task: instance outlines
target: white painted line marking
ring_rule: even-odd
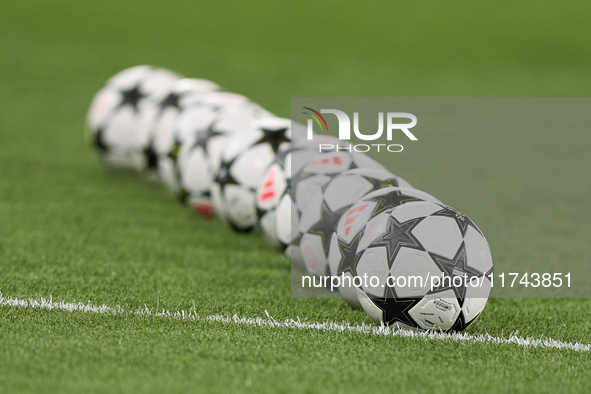
[[[216,315],[200,316],[193,310],[186,311],[184,310],[171,312],[166,310],[156,311],[146,307],[135,310],[126,310],[120,306],[95,305],[91,303],[81,303],[53,302],[52,297],[36,299],[5,298],[0,292],[0,306],[4,306],[36,309],[57,310],[71,312],[118,315],[127,314],[142,316],[153,316],[207,322],[217,322],[225,324],[236,324],[252,326],[323,331],[352,332],[373,335],[379,335],[429,340],[452,341],[474,343],[488,343],[500,345],[514,345],[526,348],[546,348],[587,352],[591,352],[591,344],[561,342],[550,338],[533,338],[517,336],[517,332],[506,338],[496,337],[486,334],[449,333],[433,332],[422,332],[394,329],[384,326],[377,326],[365,324],[355,324],[331,322],[313,323],[290,319],[279,321],[270,316],[265,310],[266,318],[257,317],[253,318],[238,317],[238,315],[228,316]]]

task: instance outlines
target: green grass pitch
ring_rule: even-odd
[[[178,203],[163,189],[134,176],[105,173],[83,139],[83,119],[91,97],[108,77],[125,67],[146,63],[172,68],[188,76],[208,78],[250,97],[278,115],[289,116],[290,96],[589,96],[591,51],[587,42],[589,10],[585,2],[528,1],[481,4],[472,2],[287,2],[266,0],[249,2],[41,1],[5,2],[0,6],[0,291],[3,296],[23,299],[53,296],[53,301],[89,302],[133,310],[145,307],[229,316],[265,317],[265,311],[278,320],[297,318],[310,322],[371,323],[364,313],[352,311],[341,299],[290,299],[290,263],[255,236],[237,236],[220,221],[204,221]],[[575,392],[587,391],[591,384],[591,354],[569,350],[381,336],[358,333],[262,327],[129,314],[99,314],[0,306],[0,392],[144,392]],[[588,131],[564,139],[559,135],[513,136],[514,145],[492,153],[475,142],[463,153],[470,166],[454,157],[453,138],[422,146],[426,157],[401,161],[397,174],[470,215],[486,233],[496,259],[566,259],[589,264],[589,162],[586,152],[591,141]],[[586,299],[494,299],[468,333],[507,337],[518,330],[520,337],[549,337],[565,342],[591,343],[590,301]]]

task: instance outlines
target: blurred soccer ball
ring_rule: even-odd
[[[485,307],[491,288],[489,277],[493,270],[493,261],[488,244],[483,234],[469,218],[450,207],[432,202],[409,202],[384,212],[366,224],[366,228],[373,227],[371,232],[366,231],[359,243],[352,269],[358,277],[366,276],[376,278],[357,288],[358,298],[363,308],[374,321],[403,328],[450,331],[461,331],[470,325],[479,315]],[[433,280],[439,277],[440,282]]]
[[[212,199],[216,213],[226,220],[237,231],[245,232],[253,229],[256,223],[255,190],[264,171],[275,159],[278,153],[289,148],[291,140],[291,120],[272,117],[256,121],[250,129],[233,134],[229,143],[223,152],[221,164],[212,187]]]
[[[363,153],[333,152],[317,153],[317,155],[312,161],[310,156],[303,156],[294,160],[294,165],[301,170],[292,172],[292,181],[291,186],[298,211],[301,213],[311,196],[313,195],[333,177],[351,169],[360,168],[375,169],[385,171],[389,171],[383,166]]]
[[[148,169],[152,174],[157,175],[158,161],[158,156],[154,147],[157,136],[165,139],[172,135],[172,131],[174,123],[180,111],[192,103],[196,102],[206,93],[216,91],[221,88],[213,82],[204,79],[184,78],[175,82],[164,98],[157,103],[147,116],[150,118],[149,123]]]
[[[224,127],[217,127],[215,132],[233,132],[245,127],[254,120],[268,113],[244,96],[235,93],[223,92],[210,92],[202,95],[182,109],[173,123],[172,127],[163,132],[156,135],[154,147],[158,158],[158,171],[161,181],[185,202],[189,192],[181,187],[181,175],[179,165],[179,158],[185,144],[190,145],[196,141],[198,133],[207,133],[218,118],[235,116],[236,121]]]
[[[215,175],[218,171],[221,163],[222,152],[232,139],[233,133],[239,133],[245,130],[249,130],[256,120],[269,116],[269,112],[248,106],[229,110],[223,111],[206,130],[202,130],[191,136],[189,141],[182,145],[178,158],[178,163],[181,193],[187,196],[187,202],[196,211],[206,217],[213,217],[214,209],[211,199],[211,188],[213,184]]]
[[[300,169],[298,166],[302,166],[314,160],[318,154],[308,149],[296,148],[291,148],[279,153],[276,159],[265,171],[261,178],[256,190],[257,228],[270,245],[290,256],[289,246],[298,232],[292,232],[292,208],[294,204],[293,196],[291,192],[291,176],[292,172],[298,173]]]
[[[292,261],[303,266],[303,259],[300,251],[299,222],[303,211],[307,203],[314,194],[325,185],[334,177],[350,169],[360,168],[373,169],[388,172],[386,168],[374,160],[362,153],[334,152],[326,152],[322,153],[318,153],[313,157],[306,156],[300,157],[295,157],[292,161],[292,167],[301,168],[299,171],[293,170],[292,175],[289,192],[293,199],[294,205],[291,210],[291,228],[293,240],[289,247],[289,251]],[[277,220],[286,220],[282,217],[278,217]]]
[[[150,143],[150,122],[158,102],[163,100],[172,86],[181,76],[168,70],[144,65],[130,68],[120,72],[107,81],[106,85],[94,96],[86,118],[86,128],[89,139],[102,162],[109,168],[143,171],[147,169],[151,160]]]
[[[299,239],[293,243],[299,243],[299,250],[307,270],[311,274],[321,276],[328,274],[327,256],[332,235],[336,228],[342,214],[346,212],[349,207],[368,193],[375,190],[390,187],[401,187],[413,188],[410,184],[401,178],[394,175],[387,171],[365,168],[359,168],[349,170],[335,176],[324,185],[318,188],[306,202],[299,220]]]
[[[377,190],[367,194],[354,204],[341,216],[335,231],[332,235],[328,256],[328,266],[332,276],[343,276],[351,278],[355,275],[355,258],[360,241],[366,242],[371,238],[385,216],[384,212],[406,203],[417,201],[427,201],[441,203],[436,198],[420,190],[406,187],[389,187]],[[346,286],[342,284],[338,288],[344,299],[355,309],[361,309],[356,290],[354,286]]]

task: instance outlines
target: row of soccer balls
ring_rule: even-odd
[[[364,154],[343,151],[318,153],[318,143],[325,142],[338,146],[340,141],[328,136],[315,136],[313,145],[305,139],[303,127],[286,119],[276,117],[242,95],[223,91],[212,81],[182,78],[169,70],[137,65],[117,74],[94,96],[87,118],[87,134],[103,163],[109,168],[134,170],[161,181],[183,201],[205,216],[217,215],[227,221],[236,231],[245,232],[256,228],[269,243],[290,257],[293,264],[318,277],[337,276],[341,278],[338,289],[353,308],[362,308],[377,322],[404,328],[452,330],[463,330],[481,313],[488,299],[493,262],[487,242],[482,233],[470,219],[426,193],[416,189]],[[449,279],[469,276],[481,279],[478,287],[450,280],[435,287],[426,277],[445,277]],[[419,283],[385,286],[389,278],[425,278]],[[368,277],[377,279],[359,286],[345,279]]]

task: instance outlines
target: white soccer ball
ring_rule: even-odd
[[[270,245],[290,256],[289,246],[297,235],[297,231],[292,231],[292,216],[294,204],[293,196],[291,192],[291,174],[300,170],[297,166],[313,161],[317,156],[316,152],[305,149],[298,149],[293,147],[279,153],[276,159],[265,171],[261,178],[256,191],[257,228]]]
[[[94,97],[88,112],[86,122],[87,135],[102,162],[109,168],[143,171],[148,168],[150,161],[150,123],[158,103],[164,99],[172,85],[179,79],[179,75],[168,70],[143,65],[130,68],[122,71],[111,78],[107,83]]]
[[[179,166],[179,158],[185,144],[189,145],[197,140],[197,133],[207,133],[218,118],[229,118],[233,119],[217,126],[216,132],[227,133],[237,131],[248,126],[254,120],[268,115],[268,112],[264,110],[244,96],[235,93],[225,92],[212,92],[203,94],[182,109],[174,121],[172,126],[157,134],[155,139],[154,148],[158,158],[158,172],[161,180],[172,192],[177,194],[184,202],[188,196],[189,192],[181,187],[181,174]]]
[[[223,152],[221,164],[212,187],[212,199],[216,213],[226,220],[235,230],[243,232],[252,230],[256,223],[255,190],[264,171],[275,159],[278,153],[289,148],[291,140],[291,120],[273,117],[256,121],[250,129],[233,134],[229,143]]]
[[[355,273],[353,269],[358,246],[360,242],[364,244],[371,241],[376,231],[381,228],[383,220],[388,215],[383,213],[405,203],[417,201],[427,201],[441,203],[438,199],[420,190],[406,187],[390,187],[377,190],[367,194],[354,204],[341,216],[335,231],[332,235],[327,259],[330,272],[332,276],[346,277],[348,279],[354,277]],[[362,309],[359,301],[355,287],[345,285],[343,280],[337,287],[344,299],[355,309]]]
[[[388,172],[386,168],[374,160],[362,153],[334,152],[325,152],[321,153],[316,153],[316,157],[304,156],[300,158],[296,157],[292,162],[292,166],[301,169],[292,171],[292,176],[289,193],[293,196],[294,206],[292,210],[292,233],[293,241],[290,245],[289,249],[292,262],[303,262],[299,244],[301,237],[299,237],[299,222],[303,211],[307,203],[316,192],[323,187],[334,177],[350,169],[360,168],[373,169]]]
[[[303,260],[308,272],[314,275],[321,276],[328,274],[328,266],[327,257],[332,235],[336,228],[342,214],[346,212],[349,207],[371,191],[388,187],[402,187],[413,188],[410,184],[401,178],[386,171],[367,168],[359,168],[349,170],[335,176],[324,185],[316,190],[306,202],[302,210],[298,225],[299,238],[293,243],[298,245]]]
[[[479,228],[466,216],[450,207],[432,202],[417,201],[406,203],[384,212],[375,218],[380,223],[368,222],[365,227],[374,226],[370,236],[367,230],[359,243],[354,261],[351,268],[359,278],[366,276],[370,279],[357,288],[358,301],[371,318],[378,323],[405,328],[426,330],[461,331],[470,325],[480,314],[486,305],[491,289],[490,276],[493,272],[493,260],[488,243]]]
[[[218,171],[221,163],[222,154],[225,148],[233,138],[233,134],[250,129],[255,121],[264,117],[269,116],[268,112],[254,108],[243,107],[234,111],[223,111],[206,130],[202,130],[191,136],[190,140],[181,147],[178,157],[178,163],[180,188],[186,197],[186,201],[195,211],[208,218],[213,217],[214,209],[211,197],[211,188],[213,184],[215,175]]]
[[[154,147],[157,136],[164,136],[165,139],[173,133],[173,125],[180,111],[192,103],[196,102],[206,93],[220,90],[219,85],[205,79],[185,78],[176,81],[163,99],[159,101],[148,116],[152,118],[149,120],[150,130],[148,152],[148,170],[156,175],[158,164],[158,156]]]
[[[295,158],[294,163],[301,170],[292,172],[292,192],[299,212],[301,212],[311,197],[313,195],[333,177],[351,169],[360,168],[375,169],[383,171],[388,171],[384,166],[362,153],[334,152],[317,153],[317,155],[312,161],[310,156],[302,156],[301,159]]]

